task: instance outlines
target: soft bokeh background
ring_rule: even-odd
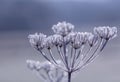
[[[94,26],[102,26],[106,25],[119,27],[118,28],[118,37],[108,43],[108,44],[104,50],[101,54],[101,56],[99,57],[92,63],[80,72],[72,82],[120,82],[120,42],[119,44],[120,38],[119,34],[120,22],[120,0],[0,0],[0,82],[41,82],[39,78],[28,69],[27,68],[26,63],[26,59],[31,59],[43,61],[45,60],[42,57],[38,55],[39,53],[32,48],[29,43],[27,37],[29,34],[37,32],[42,32],[47,34],[51,34],[53,33],[51,29],[52,25],[57,23],[59,21],[66,21],[71,23],[75,25],[77,31],[92,31]]]

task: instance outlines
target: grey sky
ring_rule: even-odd
[[[120,10],[119,5],[120,1],[118,0],[79,0],[74,0],[76,1],[70,0],[31,0],[0,0],[0,30],[5,31],[14,30],[18,30],[33,29],[42,29],[50,27],[54,24],[55,24],[59,21],[67,21],[72,23],[76,25],[78,24],[81,26],[86,26],[84,25],[91,26],[108,25],[112,26],[114,25],[118,26],[118,25],[120,21]]]

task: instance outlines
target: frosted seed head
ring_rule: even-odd
[[[26,62],[29,69],[37,71],[40,71],[42,69],[46,71],[47,72],[53,69],[54,68],[54,64],[53,66],[50,62],[46,61],[41,63],[38,61],[31,60],[27,60]]]
[[[98,39],[98,37],[94,35],[91,33],[90,32],[88,39],[88,43],[91,47],[97,43]]]
[[[76,32],[74,35],[74,33],[70,35],[72,36],[70,36],[72,43],[73,47],[76,49],[80,48],[82,45],[86,44],[88,37],[89,33],[87,32]]]
[[[36,49],[43,49],[45,47],[45,43],[46,35],[45,35],[41,33],[37,34],[39,33],[34,33],[36,34],[31,34],[28,36],[30,44]]]
[[[54,33],[64,36],[68,35],[69,33],[73,31],[74,27],[75,26],[70,23],[63,22],[59,22],[57,25],[53,25],[52,29],[54,32]]]
[[[40,62],[39,61],[27,60],[26,62],[29,69],[38,71],[40,68]]]
[[[33,70],[35,65],[34,61],[31,60],[27,60],[26,62],[29,69]]]
[[[77,32],[70,32],[72,33],[68,33],[70,34],[66,36],[68,38],[71,43],[73,43],[75,40],[75,38],[77,34]]]
[[[47,82],[52,82],[50,81],[55,82],[62,82],[64,78],[65,79],[67,77],[67,73],[66,72],[59,68],[54,66],[54,65],[47,61],[41,63],[38,61],[30,60],[25,61],[27,62],[28,68],[32,70],[33,71],[35,71],[45,82],[47,79]],[[61,65],[60,66],[64,64],[59,60],[57,60],[57,63]]]
[[[53,47],[54,46],[53,41],[53,36],[51,35],[52,36],[48,36],[45,41],[45,45],[47,49],[49,49]]]
[[[54,65],[47,61],[43,62],[42,62],[40,66],[41,69],[43,69],[47,72],[51,71],[54,67]]]
[[[67,76],[67,73],[63,70],[57,67],[54,67],[53,70],[52,69],[49,73],[50,77],[53,82],[63,82],[63,80],[65,80]],[[57,60],[57,62],[61,67],[63,64],[61,60]]]
[[[63,37],[60,35],[57,34],[53,35],[53,44],[56,46],[62,46],[63,42]]]
[[[87,43],[88,38],[90,33],[88,32],[83,32],[82,35],[82,42],[83,44]]]
[[[94,33],[101,37],[102,39],[104,35],[104,32],[103,28],[99,27],[95,27],[94,29]]]
[[[112,39],[116,37],[117,35],[117,28],[116,27],[112,27],[109,31],[109,33],[108,37]]]
[[[115,27],[104,26],[102,27],[95,27],[94,29],[94,33],[101,37],[102,38],[108,40],[113,38],[117,36],[117,28]]]

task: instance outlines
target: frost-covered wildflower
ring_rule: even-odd
[[[65,81],[67,77],[67,73],[60,69],[56,67],[54,67],[54,69],[49,72],[51,73],[49,73],[51,77],[52,81],[53,82],[65,82]],[[61,66],[63,66],[62,62],[59,60],[57,60],[57,63]]]
[[[86,43],[88,38],[89,34],[88,32],[76,32],[74,33],[75,32],[71,33],[67,36],[69,37],[73,47],[77,49],[79,48]]]
[[[73,31],[74,27],[75,26],[70,23],[63,22],[59,22],[57,25],[53,25],[52,29],[54,32],[55,33],[60,35],[65,36],[71,32]]]
[[[62,46],[63,44],[63,37],[61,35],[55,34],[53,35],[51,35],[46,38],[45,43],[45,47],[49,49],[53,47],[54,46]]]
[[[40,76],[43,81],[48,82],[63,82],[66,78],[67,75],[66,72],[65,72],[62,70],[54,66],[54,65],[47,61],[45,62],[40,63],[39,61],[27,60],[27,65],[30,70],[34,71]],[[60,62],[58,61],[58,63],[62,63]]]
[[[108,40],[113,38],[117,36],[117,28],[115,27],[104,26],[102,27],[95,27],[94,29],[94,33],[99,35],[100,37],[105,39]]]
[[[78,35],[81,36],[81,43],[84,44],[87,42],[88,38],[90,33],[88,32],[78,32]]]
[[[75,38],[77,34],[77,32],[72,32],[70,33],[66,36],[70,41],[72,44],[75,40]]]
[[[40,62],[38,61],[31,60],[27,60],[26,62],[29,69],[34,70],[39,70],[40,68]]]
[[[41,33],[37,34],[39,33],[34,33],[36,34],[31,34],[28,36],[30,44],[36,49],[43,49],[45,47],[45,43],[46,35],[45,35]]]
[[[55,46],[59,46],[62,47],[63,45],[63,41],[66,45],[67,44],[70,42],[69,38],[65,36],[65,37],[60,36],[62,35],[54,34],[52,37],[52,41]]]
[[[52,38],[54,38],[52,40],[54,41],[52,41],[55,46],[62,46],[63,38],[61,35],[55,34],[54,34]]]
[[[88,39],[88,43],[91,47],[97,43],[98,39],[98,37],[94,35],[91,33],[90,32]]]
[[[87,32],[74,32],[74,25],[64,22],[60,22],[56,25],[52,25],[54,26],[52,28],[55,34],[51,35],[47,37],[43,34],[42,33],[38,34],[36,33],[32,35],[29,35],[29,39],[32,46],[36,48],[47,61],[48,62],[42,63],[38,62],[29,60],[27,61],[28,67],[32,70],[37,71],[39,75],[43,78],[44,81],[49,82],[60,82],[64,81],[62,79],[66,78],[66,72],[67,74],[67,82],[71,82],[71,75],[75,73],[76,71],[80,70],[91,62],[97,57],[99,56],[99,54],[104,48],[109,40],[117,36],[117,28],[115,27],[103,26],[105,27],[98,27],[94,28],[94,34]],[[48,53],[47,54],[45,50],[41,50],[44,48],[47,48]],[[57,59],[61,60],[59,61],[55,60]],[[57,54],[59,56],[54,56]],[[55,47],[57,49],[54,49]],[[57,52],[54,51],[56,50]],[[51,49],[52,47],[53,49]]]
[[[46,48],[50,49],[51,48],[54,46],[53,41],[53,36],[51,35],[52,36],[48,36],[46,39],[45,44]]]

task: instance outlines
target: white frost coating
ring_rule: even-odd
[[[61,46],[63,41],[63,37],[61,35],[55,34],[52,36],[52,41],[54,45],[59,46]]]
[[[27,62],[27,65],[30,70],[35,71],[36,71],[36,73],[44,80],[42,81],[49,82],[63,82],[66,78],[67,75],[66,72],[65,72],[62,70],[58,68],[57,68],[49,62],[48,61],[40,63],[39,61],[29,60],[25,61]],[[61,64],[61,61],[60,60],[56,61],[60,64]]]
[[[70,42],[71,42],[73,47],[77,49],[81,47],[82,45],[86,44],[87,40],[88,40],[89,34],[88,32],[76,32],[74,33],[75,32],[71,33],[67,36],[70,38]]]
[[[45,35],[41,33],[37,34],[39,33],[34,33],[36,34],[31,34],[28,36],[30,44],[36,49],[43,49],[45,45],[45,43],[46,35]]]
[[[38,61],[31,60],[27,60],[26,62],[29,69],[34,70],[34,69],[39,70],[40,68],[40,62]]]
[[[115,27],[104,26],[102,27],[95,27],[94,29],[94,33],[99,35],[101,38],[108,39],[112,39],[117,36],[117,28]]]
[[[74,25],[73,25],[70,23],[63,22],[59,22],[57,25],[53,25],[52,30],[55,32],[53,33],[59,34],[63,36],[65,36],[74,30]]]
[[[115,38],[117,35],[117,28],[115,27],[104,26],[102,27],[95,27],[94,30],[94,34],[87,32],[74,32],[74,25],[73,25],[70,23],[63,22],[59,22],[57,25],[53,25],[53,27],[52,28],[55,34],[51,35],[47,37],[44,34],[40,33],[39,34],[37,33],[28,36],[31,45],[40,52],[43,57],[47,60],[49,61],[41,63],[39,61],[27,60],[27,64],[29,68],[30,69],[36,71],[42,78],[45,82],[63,82],[62,78],[63,79],[65,79],[67,75],[65,74],[67,73],[69,78],[68,81],[71,78],[70,73],[80,70],[91,62],[97,57],[98,57],[100,52],[103,51],[104,48],[109,40]],[[58,59],[59,59],[59,61],[55,60]],[[40,70],[44,70],[44,72],[42,71]],[[54,51],[56,50],[57,52]],[[47,51],[48,53],[45,52]],[[43,49],[45,50],[42,50]],[[56,56],[57,55],[59,56]]]
[[[46,48],[52,48],[54,46],[53,41],[53,36],[51,35],[52,36],[48,36],[45,41],[45,44]]]
[[[91,33],[90,32],[88,39],[88,43],[91,47],[97,43],[98,39],[98,37],[94,35]]]

